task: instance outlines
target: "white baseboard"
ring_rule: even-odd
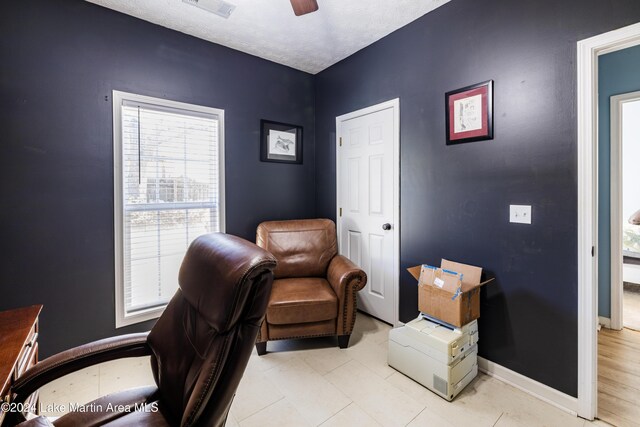
[[[611,320],[612,319],[600,316],[598,317],[599,321],[599,324],[603,326],[602,327],[609,329],[611,329]]]
[[[566,412],[577,416],[578,402],[577,398],[568,395],[539,382],[481,357],[478,357],[478,366],[480,371],[527,393]]]

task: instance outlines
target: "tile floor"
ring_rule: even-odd
[[[542,426],[583,427],[592,424],[562,411],[500,381],[481,373],[451,404],[388,366],[386,360],[389,326],[363,314],[359,313],[349,349],[339,350],[333,338],[270,342],[265,356],[252,355],[231,409],[227,425],[245,427],[332,426]],[[153,383],[147,358],[110,362],[75,373],[48,385],[41,390],[41,401],[44,407],[51,403],[86,403],[101,395],[130,387]],[[608,425],[597,420],[596,425]],[[56,412],[44,415],[61,415]]]

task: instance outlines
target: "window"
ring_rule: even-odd
[[[223,180],[224,150],[223,126],[225,111],[115,91],[113,91],[114,145],[116,308],[116,328],[158,317],[177,289],[179,267],[188,246],[198,235],[224,230],[224,184]]]

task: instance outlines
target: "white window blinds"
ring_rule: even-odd
[[[220,114],[203,111],[203,106],[197,109],[177,108],[159,99],[156,103],[124,98],[120,103],[121,161],[121,272],[121,303],[124,319],[163,308],[176,291],[179,267],[189,244],[199,235],[221,230],[220,135]]]

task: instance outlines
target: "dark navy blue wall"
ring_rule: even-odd
[[[601,56],[599,60],[598,81],[599,98],[598,157],[599,167],[598,176],[599,180],[598,185],[598,293],[599,316],[610,318],[611,312],[611,225],[610,204],[610,137],[611,133],[610,120],[610,97],[617,95],[640,90],[640,45]]]
[[[149,328],[149,324],[114,330],[113,162],[111,90],[115,89],[225,109],[226,117],[226,215],[228,232],[253,240],[257,223],[267,219],[313,217],[315,213],[314,126],[314,76],[195,38],[79,0],[26,0],[0,3],[0,121],[1,137],[0,174],[2,208],[0,212],[0,310],[42,302],[45,306],[41,320],[41,348],[44,355],[109,335]],[[288,165],[259,162],[259,126],[261,118],[304,125],[304,165]]]
[[[0,3],[0,100],[2,104],[0,174],[2,205],[0,216],[0,309],[44,302],[41,341],[44,355],[114,333],[113,217],[111,99],[112,88],[221,108],[226,110],[227,231],[252,239],[256,224],[264,219],[335,215],[335,116],[399,96],[401,100],[401,263],[404,267],[445,257],[482,266],[498,279],[482,292],[480,354],[486,358],[575,396],[577,387],[576,94],[575,41],[640,20],[640,2],[587,0],[555,1],[455,0],[314,77],[122,15],[79,0],[29,0]],[[444,92],[488,79],[495,79],[495,140],[447,147],[444,142]],[[305,128],[304,166],[259,163],[259,118],[302,124]],[[414,317],[417,307],[415,281],[405,272],[401,273],[401,321]],[[508,224],[508,204],[533,204],[533,226]],[[287,192],[277,188],[286,182]]]
[[[335,117],[380,102],[399,97],[401,116],[401,268],[425,262],[438,264],[441,257],[482,266],[497,279],[482,291],[480,327],[480,355],[504,366],[571,395],[577,395],[577,272],[576,41],[639,21],[640,2],[633,0],[606,2],[598,0],[545,1],[535,0],[454,0],[317,75],[316,84],[316,137],[317,203],[319,216],[335,217]],[[445,146],[444,92],[491,79],[495,81],[495,139],[455,146]],[[407,322],[417,314],[417,293],[415,280],[403,270],[400,277],[400,319]],[[528,226],[508,223],[509,204],[531,204],[533,224]]]

